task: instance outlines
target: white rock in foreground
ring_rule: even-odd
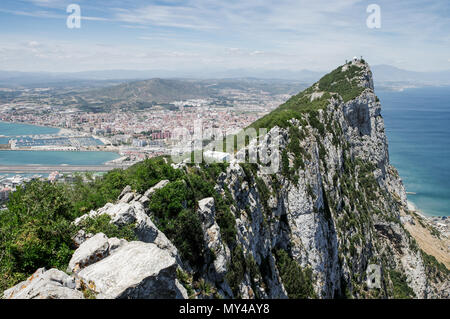
[[[51,269],[47,271],[43,268],[40,268],[31,276],[25,281],[20,283],[4,292],[3,297],[5,299],[83,299],[83,293],[75,289],[76,287],[75,279],[61,271],[56,269]]]
[[[169,182],[169,180],[162,180],[154,186],[152,187],[144,193],[144,196],[148,198],[152,198],[151,197],[156,191],[156,190],[164,188]]]
[[[209,270],[209,276],[211,280],[219,282],[223,281],[227,271],[227,265],[230,261],[231,256],[229,250],[223,242],[221,236],[219,227],[216,221],[215,206],[215,202],[213,197],[201,199],[198,203],[199,208],[197,212],[201,220],[204,240],[206,248],[207,248],[214,252],[216,258],[215,259]]]
[[[67,271],[70,272],[77,273],[82,269],[108,256],[112,250],[126,243],[126,240],[122,240],[115,238],[108,239],[108,237],[102,233],[99,233],[87,240],[75,251],[69,263]]]
[[[132,299],[187,298],[186,290],[179,284],[176,278],[176,270],[178,266],[175,258],[168,252],[151,243],[137,242],[130,242],[117,249],[109,256],[85,268],[79,272],[77,276],[85,285],[98,294],[96,298],[103,299],[117,299],[121,298]]]

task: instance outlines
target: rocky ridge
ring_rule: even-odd
[[[374,92],[372,73],[364,60],[354,60],[330,73],[310,88],[293,97],[284,105],[256,123],[254,127],[266,127],[270,131],[258,139],[251,140],[219,173],[214,182],[214,195],[203,198],[192,204],[200,223],[202,247],[191,253],[202,257],[200,266],[184,256],[185,247],[178,246],[159,229],[164,226],[152,203],[155,196],[175,183],[164,179],[141,195],[127,186],[114,204],[110,203],[75,220],[75,224],[107,214],[111,223],[121,227],[132,224],[137,241],[106,237],[103,233],[90,234],[80,231],[74,239],[76,249],[67,269],[68,275],[56,269],[40,269],[26,281],[4,292],[4,298],[239,298],[450,298],[449,275],[421,250],[404,226],[400,216],[408,211],[405,189],[396,170],[389,162],[388,145],[379,101]],[[240,163],[236,160],[252,149],[266,151],[275,139],[280,146],[280,169],[277,173],[266,174],[262,163]],[[369,287],[367,271],[370,264],[380,268],[380,284],[377,288]],[[226,202],[232,217],[232,230],[225,230],[219,200]],[[181,163],[173,166],[185,173],[205,170],[204,166]],[[183,200],[180,210],[189,208],[189,203]]]

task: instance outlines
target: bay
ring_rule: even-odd
[[[108,152],[86,151],[81,152],[75,151],[7,151],[2,150],[0,153],[0,165],[60,165],[64,164],[71,165],[100,165],[106,162],[119,158],[118,153]],[[61,131],[57,128],[38,126],[20,123],[12,123],[0,121],[0,135],[8,137],[0,137],[0,144],[5,143],[12,137],[28,135],[54,135]]]
[[[426,215],[437,216],[450,216],[450,87],[431,87],[427,88],[406,89],[401,92],[376,91],[382,105],[382,114],[385,122],[386,132],[389,143],[390,161],[397,168],[404,183],[407,191],[416,194],[408,194],[408,200]]]
[[[0,151],[0,165],[28,165],[32,164],[37,165],[37,164],[46,165],[60,165],[64,164],[71,165],[100,165],[120,157],[117,153],[109,152],[85,151],[81,152],[73,151]]]
[[[37,135],[56,134],[60,131],[58,128],[38,126],[20,123],[16,123],[4,122],[0,121],[0,135],[9,137],[13,137],[27,135]],[[0,144],[7,144],[9,139],[9,138],[0,137]]]

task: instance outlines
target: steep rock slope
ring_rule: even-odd
[[[116,204],[109,204],[76,220],[75,224],[104,215],[111,217],[110,222],[120,227],[133,226],[138,241],[120,245],[133,248],[133,254],[147,256],[142,262],[159,264],[145,250],[150,248],[168,260],[159,274],[152,270],[148,280],[144,268],[134,281],[126,281],[127,276],[120,276],[120,288],[96,284],[97,273],[113,274],[124,267],[114,260],[121,260],[119,252],[127,256],[126,247],[109,254],[110,241],[101,234],[102,241],[98,244],[92,234],[81,233],[77,238],[79,246],[70,264],[79,290],[84,289],[84,295],[145,298],[158,296],[159,282],[163,282],[173,290],[161,292],[164,296],[204,298],[222,297],[233,298],[448,298],[450,293],[449,274],[433,258],[423,253],[401,223],[400,214],[408,210],[405,191],[397,171],[389,163],[388,147],[379,100],[374,93],[372,74],[364,60],[355,60],[340,67],[253,124],[250,128],[268,128],[268,133],[252,140],[235,154],[235,158],[228,164],[170,164],[178,173],[170,180],[163,180],[143,194],[126,187]],[[263,154],[277,155],[271,147],[275,141],[279,144],[278,170],[269,174],[260,160]],[[370,265],[378,267],[380,276],[377,288],[368,286],[367,270]],[[244,154],[252,150],[262,150],[255,163],[239,163],[236,159],[250,157]],[[133,268],[140,269],[138,260],[133,258]]]
[[[249,164],[237,165],[232,163],[227,171],[224,185],[230,190],[235,201],[234,214],[242,217],[237,218],[238,240],[244,249],[244,253],[253,256],[258,264],[268,256],[276,259],[277,254],[270,253],[281,248],[306,271],[310,270],[315,296],[327,298],[346,296],[363,297],[394,296],[437,297],[449,296],[448,276],[435,286],[430,277],[420,251],[414,241],[400,223],[400,212],[407,209],[405,191],[397,172],[389,163],[388,149],[380,103],[374,92],[372,76],[369,66],[363,61],[354,61],[333,71],[309,89],[294,97],[284,105],[253,125],[255,128],[276,125],[258,145],[254,140],[253,147],[266,149],[272,134],[280,127],[281,172],[271,175],[261,174],[261,165]],[[381,267],[381,289],[367,289],[366,270],[370,263]],[[285,121],[283,111],[294,118]],[[246,282],[248,290],[252,283]]]

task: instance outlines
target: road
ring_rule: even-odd
[[[66,172],[66,173],[73,172],[106,172],[117,168],[121,168],[126,169],[129,165],[92,165],[88,166],[78,165],[10,165],[6,166],[4,165],[0,165],[0,173],[17,173],[15,174],[24,173],[48,173],[52,172],[57,171],[61,173]]]

